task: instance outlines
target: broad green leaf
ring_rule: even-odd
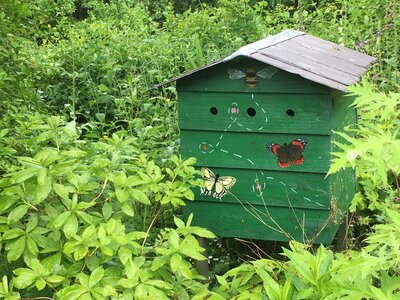
[[[35,258],[39,252],[39,250],[35,241],[29,236],[27,238],[27,250],[31,253]]]
[[[58,296],[60,300],[74,300],[78,298],[85,293],[88,292],[87,288],[81,285],[76,284],[76,285],[69,286],[64,288],[58,292],[57,291],[57,296]]]
[[[11,182],[14,183],[21,183],[38,174],[39,170],[38,168],[29,168],[15,173],[11,178]]]
[[[169,297],[161,290],[157,288],[150,285],[144,284],[140,284],[136,287],[135,292],[135,298],[133,299],[150,299],[165,300],[169,300]]]
[[[18,195],[1,195],[0,193],[0,212],[4,212],[5,211],[15,204],[17,202],[21,199],[20,198]]]
[[[202,237],[211,239],[216,237],[212,232],[204,228],[199,227],[195,226],[192,226],[188,228],[188,232],[195,235]]]
[[[151,203],[149,199],[145,193],[137,189],[131,189],[130,192],[130,194],[135,200],[147,205],[150,205]]]
[[[88,253],[88,249],[87,248],[83,246],[80,246],[74,251],[73,256],[74,254],[74,259],[76,260],[80,260],[84,258]]]
[[[39,186],[43,186],[45,184],[47,177],[47,168],[43,168],[41,169],[40,169],[37,175],[37,182]]]
[[[116,188],[115,190],[115,194],[119,202],[124,203],[126,203],[128,201],[129,197],[129,193],[126,189],[122,188]]]
[[[263,286],[270,300],[278,300],[280,297],[280,292],[281,288],[279,284],[275,282],[269,274],[264,270],[260,268],[256,268],[257,272],[262,279],[263,281]]]
[[[185,190],[183,194],[184,198],[190,200],[194,200],[194,196],[195,198],[193,191],[189,188]]]
[[[29,286],[34,283],[37,278],[37,275],[31,270],[27,268],[18,268],[20,269],[16,269],[14,272],[17,276],[18,277],[14,278],[14,285],[18,288],[23,289]]]
[[[133,217],[135,214],[135,212],[131,203],[130,202],[126,202],[121,205],[121,207],[122,211],[127,215]]]
[[[50,283],[56,283],[54,284],[62,282],[65,278],[59,275],[53,275],[49,277],[45,280]]]
[[[165,255],[161,256],[158,256],[154,258],[151,269],[153,271],[159,270],[158,269],[166,264],[169,260],[169,256]]]
[[[204,260],[207,258],[200,253],[204,251],[205,250],[201,247],[200,247],[196,239],[192,236],[187,236],[182,242],[179,247],[179,251],[183,254],[194,259],[200,260]]]
[[[63,226],[65,224],[72,213],[71,211],[66,211],[59,215],[54,219],[53,223],[55,227],[55,228],[59,228]]]
[[[173,229],[172,228],[168,234],[168,240],[169,244],[172,249],[177,250],[179,247],[179,243],[180,239],[178,233]]]
[[[174,222],[178,229],[179,228],[185,228],[185,223],[180,219],[175,216],[174,217]]]
[[[192,296],[191,300],[205,300],[203,299],[212,300],[229,300],[218,294],[214,292],[206,291],[208,292],[203,292],[199,294],[196,294],[193,298]],[[249,300],[251,299],[252,300],[251,298],[246,298]],[[245,300],[244,298],[243,300]]]
[[[216,278],[219,284],[227,290],[229,289],[229,287],[228,283],[224,277],[223,276],[215,275]]]
[[[189,227],[191,225],[193,218],[193,213],[190,213],[190,214],[188,218],[186,223],[186,227]]]
[[[81,158],[86,156],[87,154],[86,152],[78,148],[73,148],[75,149],[65,150],[61,152],[62,155],[74,158]]]
[[[34,190],[34,199],[31,204],[35,206],[45,200],[49,195],[52,191],[52,184],[50,178],[51,177],[46,177],[46,178],[45,182],[43,186],[37,185]]]
[[[314,285],[316,285],[315,279],[313,273],[311,269],[310,262],[306,260],[298,253],[293,252],[286,249],[283,249],[285,255],[290,259],[292,264],[303,277],[308,281]]]
[[[85,223],[90,225],[94,224],[94,218],[89,214],[85,212],[81,211],[78,211],[76,212],[80,219],[84,221]],[[79,206],[80,202],[78,205]]]
[[[118,172],[114,178],[114,184],[119,187],[125,187],[126,185],[127,177],[125,173],[126,172]]]
[[[95,115],[96,119],[100,122],[104,122],[105,118],[105,114],[103,113],[96,113]]]
[[[22,229],[18,228],[14,228],[14,229],[7,230],[3,235],[3,240],[13,239],[20,236],[25,234],[25,233]]]
[[[123,264],[125,265],[131,258],[132,260],[132,251],[127,247],[123,247],[123,246],[119,249],[118,254],[118,255],[122,263]]]
[[[69,200],[69,193],[70,193],[74,190],[72,189],[71,191],[71,187],[68,187],[64,185],[55,183],[53,184],[53,188],[57,195],[59,195],[62,199],[67,200]]]
[[[7,256],[7,260],[10,262],[16,261],[23,253],[25,249],[26,243],[26,237],[24,236],[22,236],[17,239],[9,242],[6,245],[6,250],[8,250]]]
[[[102,92],[108,92],[110,91],[108,87],[104,84],[99,84],[98,86],[98,90]]]
[[[103,278],[104,274],[104,269],[101,267],[99,267],[95,269],[90,276],[89,281],[89,287],[92,288]]]
[[[173,273],[174,273],[180,270],[182,262],[182,256],[177,253],[176,253],[172,255],[170,261],[170,266]]]
[[[78,229],[78,221],[75,215],[71,213],[68,218],[63,227],[63,230],[66,236],[69,237],[70,237],[77,233]]]
[[[169,283],[165,281],[159,280],[147,280],[146,283],[147,284],[155,287],[161,289],[168,290],[172,290],[173,288],[173,286]]]
[[[7,224],[12,224],[18,221],[25,216],[29,208],[29,206],[25,204],[23,204],[13,209],[9,214],[7,220]]]
[[[125,268],[125,273],[128,278],[134,282],[138,282],[139,278],[140,270],[138,266],[131,260],[130,260],[126,263]]]
[[[102,213],[105,219],[105,220],[109,220],[113,213],[113,208],[111,203],[107,202],[103,205],[102,209]]]
[[[35,284],[36,287],[39,291],[45,288],[46,284],[46,282],[42,279],[40,279],[36,281]]]

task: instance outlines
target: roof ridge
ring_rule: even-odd
[[[244,46],[240,48],[236,51],[222,60],[224,62],[231,60],[239,56],[248,56],[262,49],[264,49],[282,42],[293,38],[297,36],[306,34],[306,33],[299,31],[288,29],[283,31],[276,35],[273,35],[263,39]]]

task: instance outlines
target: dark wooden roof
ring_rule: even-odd
[[[223,59],[175,77],[155,86],[158,87],[225,62],[241,57],[248,57],[254,59],[290,73],[297,74],[311,81],[345,92],[348,86],[358,82],[361,76],[367,71],[370,66],[377,59],[373,57],[299,31],[291,30],[285,30],[278,34],[245,46]]]

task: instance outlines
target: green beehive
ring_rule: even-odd
[[[345,97],[346,87],[357,82],[375,59],[372,57],[298,31],[286,30],[281,33],[246,46],[224,59],[172,79],[164,83],[177,81],[179,120],[182,157],[197,157],[197,167],[202,170],[205,186],[195,191],[195,202],[188,201],[184,210],[186,216],[193,212],[193,224],[206,227],[221,237],[236,237],[284,241],[295,239],[302,242],[331,243],[355,193],[355,175],[351,168],[326,178],[332,156],[334,135],[331,131],[342,131],[344,127],[356,123],[356,111],[349,106],[353,99]]]

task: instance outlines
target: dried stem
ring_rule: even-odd
[[[143,241],[142,244],[141,255],[143,255],[144,247],[145,244],[147,240],[147,238],[149,235],[149,233],[157,218],[161,211],[163,207],[164,206],[160,206],[152,220],[146,232],[146,236]]]

